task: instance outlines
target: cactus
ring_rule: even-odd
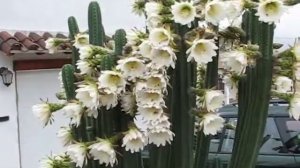
[[[255,11],[249,11],[244,14],[244,18],[245,22],[251,23],[244,26],[244,28],[248,34],[248,40],[255,44],[259,44],[262,57],[258,61],[256,67],[247,69],[247,77],[241,80],[239,86],[240,93],[239,94],[239,110],[238,121],[232,157],[229,168],[241,168],[239,167],[250,168],[255,167],[257,155],[259,151],[263,137],[268,111],[272,78],[272,46],[273,42],[274,26],[273,24],[269,25],[268,24],[259,22],[257,16],[255,16]]]
[[[79,33],[79,30],[76,19],[72,16],[68,18],[69,35],[69,37],[71,40],[75,40],[75,35]],[[75,68],[76,67],[76,63],[79,59],[79,53],[77,48],[73,46],[72,47],[72,64]],[[75,70],[78,71],[78,69]]]
[[[105,35],[100,8],[97,2],[91,2],[88,9],[88,29],[89,43],[83,48],[73,46],[73,65],[65,65],[62,69],[62,76],[66,98],[69,104],[74,103],[79,106],[80,124],[71,120],[72,131],[76,135],[72,145],[82,145],[84,150],[85,161],[81,163],[82,159],[72,158],[78,167],[89,168],[140,168],[146,166],[150,168],[186,168],[223,167],[220,159],[208,160],[211,136],[223,129],[225,120],[219,116],[218,109],[222,107],[223,93],[218,89],[219,69],[219,61],[226,60],[223,75],[229,75],[234,84],[238,84],[238,120],[232,157],[228,168],[253,168],[260,148],[269,137],[263,137],[266,121],[272,81],[273,60],[272,55],[273,44],[274,24],[265,23],[256,14],[255,4],[248,2],[244,4],[246,9],[243,15],[242,28],[230,26],[224,30],[220,31],[215,20],[207,20],[208,27],[199,27],[198,22],[207,17],[196,18],[196,8],[193,3],[169,0],[165,1],[151,1],[153,9],[156,2],[159,18],[154,18],[154,23],[150,23],[152,18],[147,18],[147,27],[145,31],[136,31],[131,38],[126,37],[126,32],[122,29],[117,30],[112,38]],[[137,0],[133,10],[139,14],[144,14],[148,17],[157,17],[148,13],[146,1]],[[226,53],[237,52],[247,61],[241,63],[241,68],[230,66],[232,55],[225,57]],[[80,32],[74,17],[70,17],[68,21],[70,33],[70,40],[76,42],[75,36]],[[186,22],[176,15],[187,14],[195,15],[190,22]],[[126,146],[125,141],[131,138],[136,146]],[[220,2],[201,2],[199,6],[208,5],[215,5]],[[231,44],[231,48],[227,51],[226,46],[227,39]],[[82,98],[78,93],[82,86],[84,89]],[[98,158],[101,152],[110,156]],[[83,53],[79,58],[78,48],[83,49]],[[284,57],[288,57],[292,53],[291,49]],[[206,122],[214,122],[210,128]],[[175,13],[179,7],[183,12]],[[207,15],[216,13],[206,11]],[[142,114],[147,113],[149,119]],[[294,74],[291,69],[288,74]],[[63,98],[63,93],[57,96]],[[138,124],[138,117],[142,118]],[[220,4],[215,8],[221,8]]]
[[[64,65],[62,69],[62,74],[63,84],[65,91],[67,100],[74,100],[75,98],[75,91],[76,87],[74,83],[75,83],[75,78],[74,76],[75,70],[74,66],[73,66],[69,64],[65,65]]]
[[[88,23],[89,31],[90,39],[89,37],[90,43],[91,44],[100,46],[104,46],[103,45],[105,39],[105,35],[104,30],[102,23],[102,18],[100,8],[97,2],[95,1],[94,1],[90,3],[88,11]]]

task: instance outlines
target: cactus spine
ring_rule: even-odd
[[[247,68],[247,76],[241,79],[239,85],[239,106],[238,121],[232,158],[229,167],[232,168],[254,168],[256,163],[257,155],[259,151],[263,137],[268,111],[269,102],[272,77],[272,49],[274,29],[274,25],[265,23],[259,22],[257,16],[255,16],[255,11],[247,11],[244,15],[244,30],[246,30],[248,39],[252,44],[258,44],[260,47],[260,52],[262,53],[262,57],[258,60],[255,68]]]

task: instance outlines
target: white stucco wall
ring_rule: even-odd
[[[44,100],[49,100],[49,102],[57,102],[55,95],[59,90],[58,70],[40,70],[36,71],[18,71],[16,76],[18,83],[17,82],[18,98],[19,117],[20,137],[20,144],[21,160],[22,168],[39,168],[39,160],[52,153],[55,154],[62,152],[62,146],[59,140],[56,136],[56,132],[63,123],[67,123],[67,121],[64,121],[64,117],[58,112],[55,116],[55,121],[53,124],[43,128],[40,121],[34,116],[31,110],[32,105],[35,104],[40,103],[40,98]],[[17,167],[2,167],[5,168],[19,168]]]
[[[2,83],[2,79],[0,79],[0,117],[5,116],[9,116],[9,121],[4,122],[0,122],[0,167],[3,168],[18,168],[19,166],[19,161],[18,138],[17,116],[16,103],[15,80],[11,86],[7,87]],[[12,70],[12,63],[10,58],[6,56],[0,54],[0,67],[5,66]]]

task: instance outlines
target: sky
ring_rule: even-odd
[[[75,16],[78,20],[81,30],[87,30],[87,11],[88,5],[91,0],[1,0],[0,11],[0,29],[12,30],[39,31],[68,32],[67,23],[67,18],[70,16]],[[143,27],[145,23],[143,19],[131,13],[131,7],[130,5],[132,0],[98,0],[102,10],[103,20],[106,31],[111,34],[117,29],[122,28],[128,30],[134,27]],[[288,13],[285,14],[277,25],[275,36],[276,38],[284,41],[287,39],[292,39],[300,36],[300,4],[289,9]]]

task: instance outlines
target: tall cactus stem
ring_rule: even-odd
[[[90,44],[99,46],[103,46],[104,44],[105,36],[102,23],[102,20],[100,8],[98,2],[94,1],[93,1],[89,4],[88,13],[88,20],[89,34],[89,38]]]
[[[272,77],[272,49],[274,29],[274,25],[268,25],[268,24],[259,22],[257,17],[253,15],[255,11],[250,11],[251,18],[247,16],[249,20],[252,20],[252,25],[248,26],[253,26],[251,29],[252,33],[250,41],[254,44],[259,44],[262,57],[258,59],[256,67],[252,69],[248,69],[245,81],[240,81],[239,91],[246,90],[245,94],[239,93],[240,104],[244,107],[239,108],[238,121],[232,157],[229,168],[254,168],[256,164],[257,155],[259,151],[263,137],[268,111],[269,102]],[[245,90],[241,87],[245,85]]]
[[[170,109],[172,112],[172,124],[175,135],[172,147],[171,168],[181,168],[192,167],[193,163],[193,159],[194,127],[194,116],[190,113],[191,107],[188,99],[189,95],[190,82],[188,82],[188,76],[191,74],[186,74],[189,72],[186,57],[186,50],[187,48],[184,39],[184,34],[188,31],[187,27],[182,26],[178,27],[177,32],[182,37],[180,53],[179,51],[176,62],[176,67],[174,71],[173,83],[172,104]]]
[[[79,30],[77,22],[75,18],[75,17],[72,16],[68,18],[69,35],[69,37],[71,40],[75,40],[75,35],[79,33]],[[79,59],[79,52],[77,48],[73,46],[72,47],[72,64],[75,68],[77,72],[79,70],[76,68],[76,64]]]

